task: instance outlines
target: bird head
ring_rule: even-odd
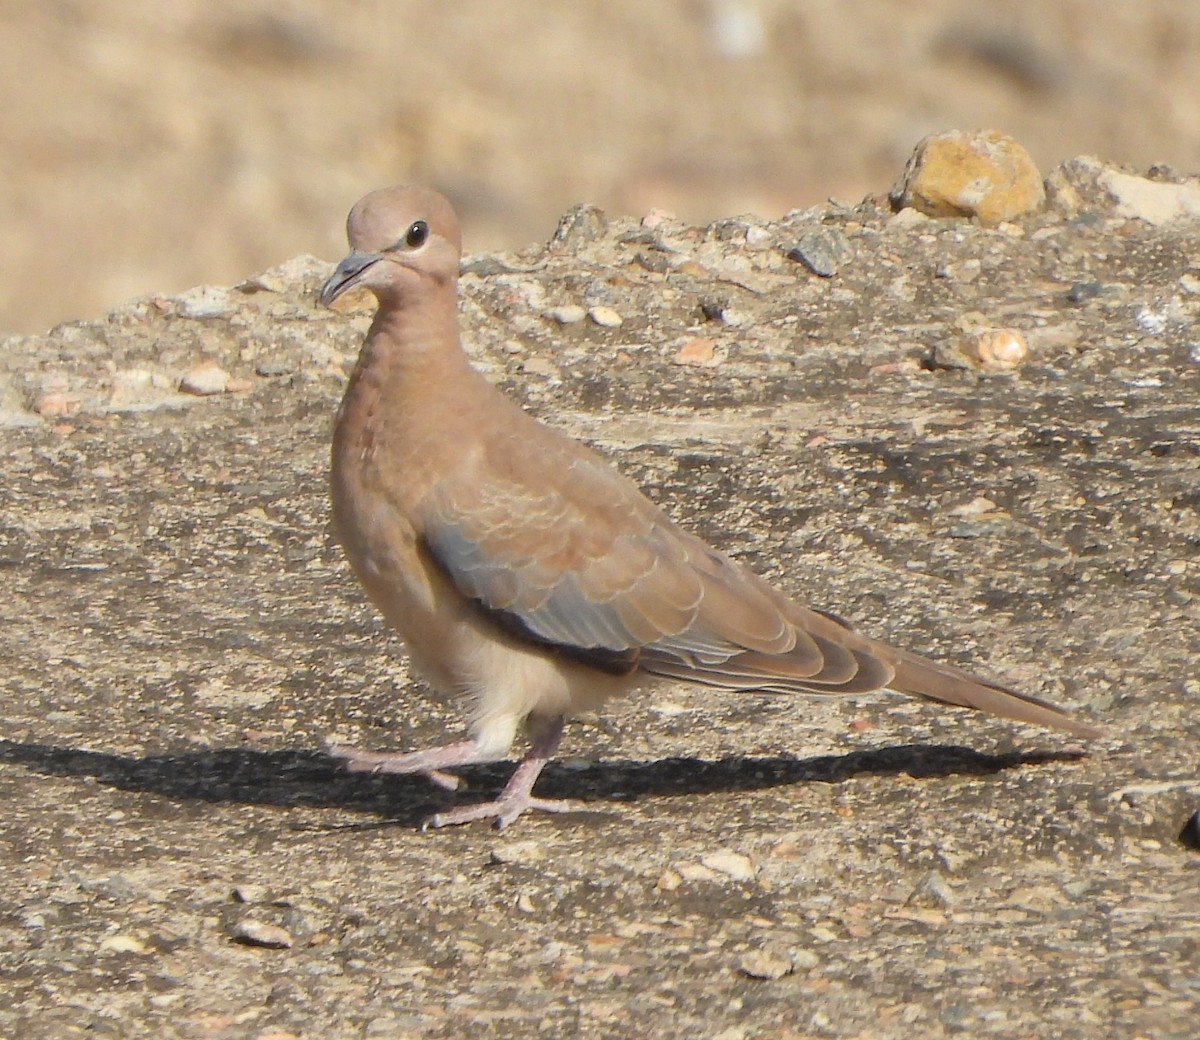
[[[366,288],[381,302],[399,303],[429,283],[452,284],[457,278],[461,246],[459,227],[451,205],[443,196],[430,190],[406,185],[376,190],[354,204],[347,221],[347,236],[352,251],[340,262],[319,293],[320,302],[327,307],[351,289]]]

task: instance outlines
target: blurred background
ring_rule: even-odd
[[[301,252],[336,260],[344,251],[343,221],[350,204],[371,188],[398,181],[422,181],[446,191],[461,208],[467,249],[517,246],[547,238],[564,208],[581,200],[635,215],[657,205],[695,222],[750,211],[773,217],[831,196],[852,201],[888,189],[918,139],[932,130],[994,126],[1016,135],[1045,170],[1064,158],[1085,152],[1142,167],[1161,161],[1184,171],[1200,171],[1200,0],[643,0],[358,0],[5,0],[0,7],[0,265],[0,333],[41,331],[62,320],[94,316],[136,294],[175,292],[200,283],[228,284]]]

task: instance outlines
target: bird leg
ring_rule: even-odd
[[[543,769],[556,753],[563,734],[564,719],[560,716],[530,721],[531,746],[496,800],[462,807],[433,815],[422,826],[436,828],[494,817],[496,828],[501,830],[529,809],[551,812],[569,812],[579,808],[578,804],[567,800],[537,798],[532,795],[532,788]]]
[[[443,746],[414,752],[379,752],[343,745],[326,745],[326,753],[339,760],[349,772],[409,774],[422,774],[437,785],[449,790],[457,790],[462,784],[461,779],[444,771],[445,769],[497,761],[501,757],[493,753],[482,753],[474,741],[466,740]]]

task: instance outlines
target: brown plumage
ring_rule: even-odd
[[[356,286],[372,291],[380,304],[337,415],[332,456],[332,496],[336,533],[367,592],[406,643],[413,663],[437,691],[472,703],[471,739],[426,751],[393,754],[334,748],[350,769],[423,773],[447,787],[457,785],[447,768],[503,758],[523,724],[530,732],[531,749],[498,800],[436,815],[433,826],[491,817],[502,827],[528,808],[561,809],[566,805],[532,797],[532,784],[557,747],[564,719],[657,677],[734,690],[847,694],[886,689],[1092,737],[1098,731],[1049,703],[869,639],[838,619],[795,603],[768,583],[679,527],[594,451],[531,418],[471,368],[459,342],[456,283],[460,250],[458,223],[447,200],[425,189],[398,187],[370,193],[353,208],[347,224],[352,250],[320,291],[326,305]]]

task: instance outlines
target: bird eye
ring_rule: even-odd
[[[426,222],[422,220],[417,220],[409,228],[405,237],[405,244],[410,248],[417,248],[423,245],[427,240],[429,233],[429,228]]]

